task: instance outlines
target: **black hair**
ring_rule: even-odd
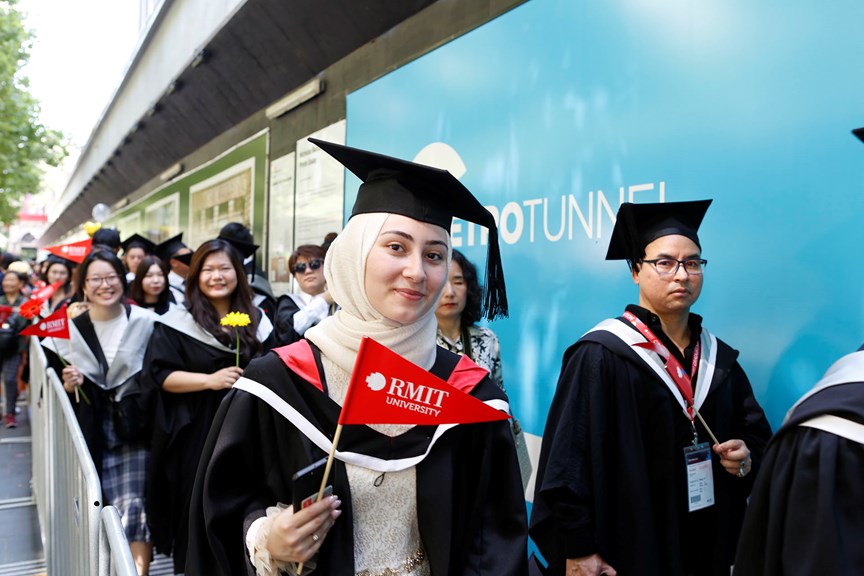
[[[248,352],[250,357],[256,356],[262,349],[262,344],[257,338],[257,329],[262,315],[253,303],[253,293],[244,270],[243,264],[238,251],[226,240],[218,238],[202,243],[193,254],[186,280],[185,305],[192,315],[196,323],[224,344],[231,345],[233,338],[222,329],[219,316],[211,302],[200,290],[199,279],[206,259],[212,254],[223,253],[228,256],[236,275],[237,285],[230,297],[230,310],[249,314],[251,322],[248,326],[236,328],[241,340],[241,353]]]
[[[250,244],[254,244],[253,236],[249,229],[241,223],[237,222],[229,222],[222,227],[218,235],[219,238],[229,241],[236,240]]]
[[[75,297],[77,301],[85,301],[84,288],[87,272],[91,264],[96,261],[102,261],[106,262],[113,267],[119,278],[122,285],[122,293],[125,293],[127,289],[126,272],[124,265],[118,256],[112,251],[108,249],[97,249],[88,254],[78,268],[75,280]]]
[[[288,265],[289,272],[293,275],[293,270],[298,258],[302,256],[308,260],[319,259],[323,260],[325,257],[325,249],[320,246],[307,244],[299,246],[293,251],[289,258]]]
[[[92,243],[94,246],[98,245],[107,247],[113,250],[119,250],[121,246],[121,241],[119,231],[112,228],[100,228],[92,235]]]
[[[48,273],[51,267],[57,264],[64,266],[68,272],[68,277],[67,281],[62,288],[63,292],[67,293],[71,291],[75,270],[75,263],[64,258],[51,254],[43,263],[41,268],[44,272],[40,274],[41,279],[47,283],[49,283],[48,278]]]
[[[128,296],[138,304],[142,306],[147,306],[146,299],[143,287],[143,281],[152,266],[157,265],[162,272],[165,278],[164,290],[158,295],[157,306],[163,306],[169,302],[170,290],[168,283],[168,276],[169,270],[168,265],[157,256],[149,255],[143,258],[139,265],[134,278],[129,287]]]
[[[463,328],[473,325],[482,318],[481,308],[482,296],[483,291],[478,279],[476,267],[460,252],[454,249],[452,255],[452,261],[458,263],[462,269],[463,278],[466,284],[467,291],[466,296],[466,304],[461,315],[460,321]]]
[[[2,262],[0,265],[5,270],[11,263],[19,260],[19,257],[11,253],[7,252],[2,252]]]

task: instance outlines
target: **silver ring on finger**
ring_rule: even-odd
[[[314,543],[317,543],[320,539],[319,535],[317,533],[313,533],[312,536],[311,536]]]

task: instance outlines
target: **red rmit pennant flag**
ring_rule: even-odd
[[[451,385],[407,360],[369,337],[364,337],[360,345],[345,400],[338,424],[404,424],[427,425],[483,422],[510,419],[509,415],[488,405]]]
[[[43,302],[48,300],[63,284],[63,282],[58,282],[51,284],[44,287],[37,292],[32,295],[30,298],[40,300]]]
[[[89,238],[82,241],[66,244],[49,247],[45,248],[48,252],[61,257],[78,263],[82,263],[85,257],[90,253],[92,246],[92,239]]]
[[[27,301],[20,305],[19,310],[19,314],[26,319],[31,319],[37,316],[41,315],[41,309],[43,305],[63,283],[57,282],[44,287],[36,293]]]
[[[64,339],[70,339],[69,322],[67,312],[67,307],[64,305],[56,311],[45,318],[21,331],[19,335],[26,336],[49,337]]]

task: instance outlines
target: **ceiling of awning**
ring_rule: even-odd
[[[71,229],[88,220],[93,206],[100,202],[111,205],[131,194],[170,166],[318,74],[334,63],[435,1],[428,0],[248,0],[204,48],[203,61],[196,66],[191,65],[179,75],[173,87],[165,86],[165,94],[118,146],[108,160],[40,239],[40,245],[49,245]]]

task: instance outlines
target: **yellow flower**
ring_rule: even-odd
[[[245,327],[251,323],[251,319],[248,314],[239,312],[230,312],[220,320],[221,326],[241,327]]]

